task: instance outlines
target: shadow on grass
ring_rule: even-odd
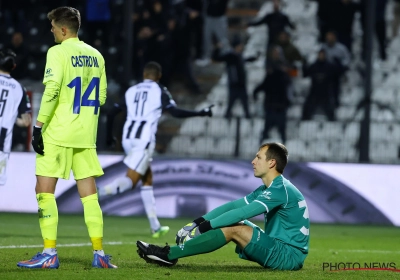
[[[151,264],[147,265],[154,267],[159,267],[162,269],[167,269],[183,271],[188,273],[211,272],[209,273],[216,272],[227,272],[231,273],[240,272],[258,272],[273,271],[273,270],[261,267],[256,265],[252,266],[241,266],[230,264],[225,264],[222,262],[216,262],[212,265],[208,264],[179,264],[179,261],[176,266],[170,267],[162,267],[157,265]]]

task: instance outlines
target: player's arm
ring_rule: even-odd
[[[161,101],[163,110],[169,113],[174,117],[179,118],[186,118],[200,116],[212,116],[212,111],[211,109],[214,105],[209,106],[199,111],[195,111],[182,109],[177,107],[175,101],[173,100],[171,95],[166,87],[164,87],[160,86],[161,90]]]
[[[212,116],[212,112],[211,107],[212,109],[213,105],[211,105],[199,111],[194,111],[182,109],[175,106],[172,106],[165,110],[168,112],[174,117],[179,118],[186,118],[200,116]]]
[[[240,199],[235,200],[224,204],[212,210],[206,214],[202,216],[204,219],[205,220],[211,220],[229,211],[240,208],[246,205],[248,205],[247,204],[244,198],[240,198]]]
[[[59,52],[56,45],[48,50],[47,54],[45,72],[43,83],[45,86],[45,90],[43,94],[39,111],[37,118],[36,124],[33,128],[32,142],[32,146],[36,153],[44,156],[44,146],[42,134],[42,128],[45,123],[48,123],[52,116],[58,103],[62,81],[63,81],[64,63],[65,59],[64,54]]]
[[[214,219],[231,210],[238,209],[254,201],[257,196],[257,193],[260,188],[264,188],[263,184],[256,190],[246,196],[246,197],[226,203],[216,208],[204,215],[194,220],[193,221],[193,222],[188,224],[184,227],[181,229],[189,231],[196,227],[202,223]]]
[[[209,221],[200,224],[199,227],[200,232],[203,233],[211,229],[219,228],[232,225],[244,220],[251,218],[263,213],[268,212],[266,206],[255,201],[242,207],[231,210]]]
[[[60,91],[63,78],[63,65],[64,55],[58,52],[57,46],[56,46],[49,49],[47,54],[46,63],[45,73],[43,83],[45,86],[45,90],[43,94],[39,111],[36,125],[41,127],[42,124],[48,123],[50,119],[53,114],[55,109],[58,102]]]
[[[100,87],[99,98],[100,106],[104,105],[106,101],[107,93],[107,83],[106,74],[105,65],[103,62],[103,67],[100,79]]]
[[[22,97],[20,103],[18,107],[18,116],[16,120],[16,125],[20,127],[28,127],[31,123],[32,118],[31,117],[31,106],[29,98],[26,92],[25,88],[22,88]]]
[[[19,115],[21,116],[16,119],[16,125],[20,127],[28,127],[31,123],[32,119],[30,113],[26,113],[26,114]]]
[[[235,209],[227,212],[211,220],[200,223],[199,230],[201,234],[207,231],[212,229],[224,227],[232,225],[244,220],[251,218],[263,213],[267,213],[271,211],[275,208],[287,204],[287,198],[286,193],[282,193],[282,191],[276,189],[272,191],[260,192],[260,188],[251,194],[245,197],[245,199],[248,204],[240,208]]]

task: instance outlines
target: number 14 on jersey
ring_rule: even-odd
[[[80,114],[81,106],[87,106],[94,107],[94,114],[97,115],[100,106],[99,97],[99,90],[100,78],[96,77],[93,77],[88,86],[84,92],[81,99],[81,94],[82,86],[81,77],[78,76],[67,85],[70,89],[75,88],[74,100],[73,111],[74,114]],[[89,100],[89,97],[93,90],[95,90],[95,99]]]

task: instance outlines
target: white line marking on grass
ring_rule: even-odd
[[[0,249],[9,249],[28,248],[38,248],[43,247],[43,244],[39,244],[41,245],[14,245],[4,246],[0,246]],[[90,246],[93,244],[89,243],[72,243],[70,244],[57,244],[57,247],[77,247]],[[129,244],[133,244],[135,243],[117,242],[105,242],[102,244],[107,245],[116,245]]]
[[[396,251],[380,250],[356,250],[358,249],[350,250],[340,250],[330,249],[329,252],[341,252],[358,253],[372,253],[389,254],[400,254],[400,251]]]

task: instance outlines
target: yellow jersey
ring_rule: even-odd
[[[56,145],[67,147],[86,148],[96,148],[96,143],[98,120],[100,110],[100,106],[104,104],[106,99],[107,84],[104,59],[100,53],[94,48],[76,38],[70,38],[57,45],[50,48],[47,53],[46,64],[43,82],[45,89],[37,119],[40,122],[45,123],[42,130],[44,143],[50,143]]]

